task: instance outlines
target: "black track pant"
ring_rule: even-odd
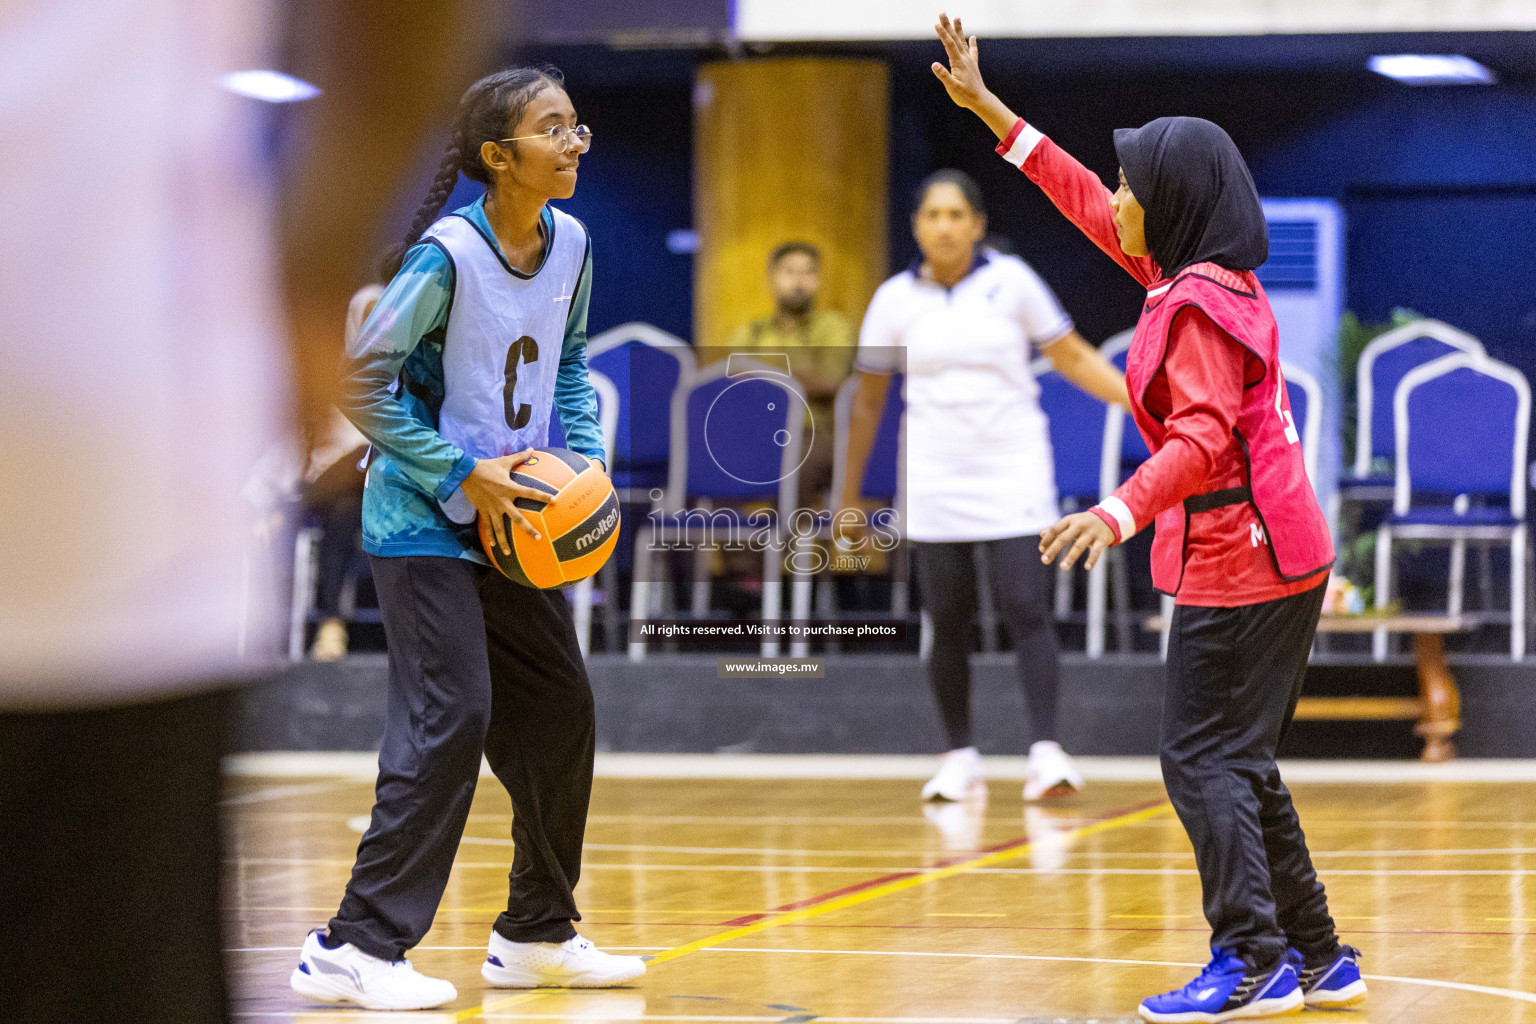
[[[69,711],[0,714],[0,1019],[31,1024],[110,1022],[114,1024],[213,1024],[228,1020],[220,913],[221,854],[218,821],[221,759],[227,747],[231,694],[223,690],[125,706]]]
[[[1050,571],[1041,563],[1037,534],[989,541],[914,544],[924,599],[934,632],[927,671],[951,750],[972,746],[970,664],[971,639],[977,611],[976,549],[984,549],[989,566],[993,595],[999,617],[1006,623],[1016,654],[1017,668],[1029,716],[1032,741],[1056,740],[1059,681],[1059,649],[1050,603]]]
[[[1168,678],[1162,725],[1161,763],[1166,789],[1193,845],[1202,885],[1204,913],[1212,929],[1211,947],[1229,950],[1261,969],[1275,965],[1291,944],[1313,962],[1338,950],[1337,939],[1321,882],[1317,879],[1291,797],[1277,770],[1275,756],[1294,715],[1325,591],[1321,585],[1311,591],[1260,604],[1229,608],[1175,607],[1167,659]]]
[[[463,559],[409,556],[371,559],[389,647],[390,691],[375,803],[343,901],[329,927],[331,935],[380,958],[399,959],[428,932],[445,889],[475,791],[482,752],[512,799],[514,852],[507,909],[493,925],[509,941],[562,942],[575,934],[572,922],[580,919],[572,892],[577,883],[592,781],[595,736],[593,700],[567,602],[561,591],[540,591],[516,585],[496,572]]]

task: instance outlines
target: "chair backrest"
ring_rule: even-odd
[[[1105,442],[1099,472],[1098,490],[1101,497],[1111,493],[1134,467],[1151,456],[1134,423],[1116,406],[1110,406],[1104,416]],[[1287,382],[1296,386],[1289,389],[1293,417],[1302,436],[1304,461],[1308,477],[1315,482],[1321,437],[1323,392],[1319,383],[1310,373],[1287,363],[1282,363],[1282,374]],[[1125,330],[1111,337],[1100,348],[1100,353],[1123,373],[1134,330]],[[1058,468],[1058,487],[1060,491],[1060,472]]]
[[[1418,320],[1387,332],[1374,339],[1362,350],[1357,366],[1357,420],[1355,476],[1368,477],[1373,459],[1377,457],[1395,458],[1396,434],[1393,420],[1395,403],[1387,396],[1394,396],[1401,380],[1411,370],[1443,356],[1460,352],[1483,356],[1484,348],[1476,338],[1439,321]]]
[[[1286,383],[1294,424],[1300,433],[1306,473],[1315,486],[1317,482],[1317,463],[1320,447],[1324,397],[1321,385],[1312,375],[1298,366],[1282,361],[1281,372]]]
[[[1134,337],[1134,328],[1128,328],[1113,335],[1102,343],[1099,347],[1100,355],[1123,370],[1126,356]]]
[[[738,500],[777,500],[782,518],[794,508],[802,453],[802,437],[807,405],[802,388],[793,378],[762,363],[737,355],[697,371],[687,387],[675,393],[672,404],[672,443],[665,508],[672,513],[686,508],[689,497]]]
[[[1150,458],[1150,452],[1133,421],[1126,424],[1124,412],[1117,406],[1110,406],[1107,413],[1106,431],[1114,431],[1114,425],[1110,420],[1121,419],[1118,435],[1119,467],[1115,470],[1119,475],[1114,487],[1140,464]],[[1128,353],[1134,334],[1134,329],[1126,329],[1107,339],[1100,347],[1100,354],[1121,372],[1125,372]]]
[[[1047,419],[1053,457],[1056,488],[1060,499],[1077,499],[1081,508],[1100,497],[1102,457],[1106,419],[1104,403],[1079,389],[1050,367],[1049,360],[1042,359],[1035,362],[1035,377],[1040,389],[1039,404]]]
[[[605,463],[611,468],[616,447],[620,402],[616,385],[606,374],[589,370],[589,377],[598,401],[598,416],[600,429],[604,437]]]
[[[889,380],[885,402],[866,464],[859,492],[861,497],[894,501],[901,488],[902,419],[904,410],[902,374],[893,374]],[[830,492],[834,501],[839,500],[846,478],[846,448],[853,401],[858,389],[859,373],[854,373],[839,387],[834,403],[834,457]]]
[[[667,479],[665,467],[671,450],[671,401],[693,376],[696,363],[693,349],[680,339],[645,323],[627,323],[604,332],[591,340],[587,350],[589,367],[605,376],[614,386],[617,402],[613,474],[617,487],[640,487],[661,485]]]
[[[604,374],[589,370],[589,380],[597,397],[599,425],[604,444],[604,463],[612,470],[619,405],[617,390],[613,382]],[[558,407],[552,408],[548,444],[552,447],[569,447]]]
[[[1506,496],[1513,516],[1523,518],[1526,500],[1526,458],[1530,412],[1530,388],[1524,375],[1511,366],[1470,353],[1458,352],[1410,370],[1398,384],[1394,397],[1397,459],[1394,508],[1399,515],[1408,512],[1415,492]]]

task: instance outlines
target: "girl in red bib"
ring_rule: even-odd
[[[1175,597],[1162,728],[1161,761],[1166,788],[1195,849],[1213,955],[1210,965],[1186,987],[1142,1001],[1140,1015],[1148,1021],[1214,1021],[1287,1013],[1306,1005],[1339,1007],[1365,996],[1354,949],[1340,944],[1275,755],[1295,711],[1334,553],[1329,529],[1308,480],[1280,366],[1277,325],[1254,271],[1268,256],[1267,228],[1251,175],[1223,129],[1197,118],[1165,118],[1114,133],[1121,175],[1115,192],[987,91],[979,70],[976,41],[942,15],[937,30],[951,65],[932,65],[954,102],[978,114],[1002,141],[996,150],[1038,184],[1063,214],[1148,290],[1126,365],[1134,419],[1152,454],[1133,476],[1092,510],[1065,517],[1041,535],[1042,559],[1091,568],[1108,548],[1154,522],[1153,571],[1155,586]]]

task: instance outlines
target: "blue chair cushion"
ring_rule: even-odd
[[[1344,489],[1363,487],[1385,487],[1390,488],[1395,486],[1395,475],[1391,473],[1369,474],[1365,476],[1346,475],[1339,478],[1339,488]]]
[[[1513,516],[1507,508],[1497,507],[1474,507],[1467,509],[1465,513],[1459,514],[1451,506],[1424,506],[1410,509],[1406,514],[1391,516],[1387,521],[1389,525],[1419,525],[1452,527],[1459,526],[1516,526],[1521,521]]]
[[[664,488],[668,481],[668,465],[663,464],[616,466],[611,474],[611,479],[615,487],[621,489],[635,489],[659,487]]]

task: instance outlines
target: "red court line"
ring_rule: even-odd
[[[1028,845],[1033,840],[1026,835],[1002,843],[942,859],[919,870],[895,872],[756,913],[721,922],[721,927],[735,927],[747,925],[771,916],[810,907],[867,889],[990,854]],[[1110,814],[1086,820],[1089,825],[1165,804],[1165,797],[1139,803]]]
[[[857,883],[802,900],[782,905],[763,912],[759,912],[720,922],[720,927],[735,927],[750,924],[776,914],[792,911],[822,903],[846,895],[898,880],[911,877],[921,873],[920,871],[901,871]]]

